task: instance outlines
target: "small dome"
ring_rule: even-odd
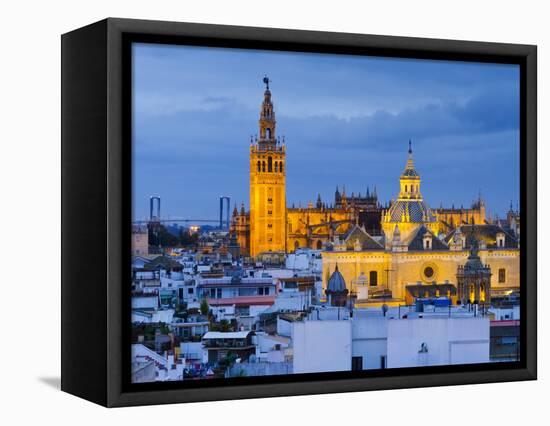
[[[339,272],[337,264],[335,270],[330,277],[328,283],[326,291],[332,293],[347,292],[347,287],[343,275]]]
[[[470,253],[464,266],[464,270],[466,274],[471,273],[469,274],[483,272],[488,268],[482,262],[479,256],[478,251],[478,242],[479,241],[475,240],[470,249]]]

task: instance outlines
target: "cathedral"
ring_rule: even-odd
[[[399,193],[388,209],[382,211],[381,227],[383,232],[381,236],[370,235],[363,226],[356,225],[343,237],[328,243],[323,254],[323,285],[325,289],[335,271],[344,278],[350,294],[358,294],[360,287],[366,287],[371,302],[380,294],[385,303],[401,303],[416,297],[446,295],[454,299],[469,300],[471,292],[473,301],[486,300],[491,290],[506,290],[518,288],[520,283],[519,240],[519,228],[514,226],[514,221],[489,223],[484,216],[484,203],[479,199],[469,211],[440,210],[432,211],[422,195],[420,174],[415,169],[410,143],[405,168],[399,179]],[[465,277],[474,261],[483,266],[479,268],[483,280],[477,279],[477,284],[471,284],[473,290],[463,291]],[[509,212],[508,217],[519,221],[519,212]]]
[[[456,291],[458,278],[464,287],[464,266],[470,259],[479,259],[479,263],[487,266],[486,288],[506,289],[519,287],[519,212],[510,211],[504,221],[487,220],[485,204],[481,197],[468,208],[447,208],[431,209],[421,193],[421,178],[414,165],[412,146],[410,141],[405,167],[399,179],[399,190],[395,199],[384,205],[379,202],[376,188],[368,188],[364,195],[346,194],[345,187],[336,189],[333,202],[324,202],[319,194],[315,203],[297,207],[286,205],[286,152],[285,139],[277,136],[275,112],[268,78],[264,77],[266,88],[260,110],[259,136],[250,140],[250,208],[247,212],[244,205],[233,210],[230,231],[231,237],[243,256],[255,257],[265,252],[288,253],[304,247],[323,250],[323,288],[326,289],[331,277],[337,272],[340,288],[344,282],[346,294],[356,295],[360,286],[366,287],[371,298],[380,293],[387,303],[407,300],[413,292],[426,291],[425,284],[431,284],[434,294],[439,294],[440,290],[464,299],[465,290]],[[480,295],[479,289],[472,294]],[[475,246],[475,255],[470,251]]]
[[[230,232],[239,245],[241,255],[254,257],[261,253],[270,252],[291,252],[299,248],[321,249],[337,235],[345,235],[356,222],[365,227],[372,235],[381,233],[380,223],[382,208],[378,201],[376,189],[367,188],[365,195],[357,194],[346,195],[345,187],[341,190],[337,187],[335,192],[334,201],[330,203],[324,202],[319,194],[315,203],[310,202],[303,206],[286,206],[286,154],[285,139],[277,136],[275,112],[269,87],[269,79],[265,76],[264,81],[266,87],[262,104],[260,108],[259,129],[259,137],[250,139],[250,208],[247,212],[243,203],[239,211],[235,205],[232,215]]]

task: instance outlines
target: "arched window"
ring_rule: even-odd
[[[257,163],[257,172],[260,172],[261,170],[261,163],[259,160]]]
[[[316,245],[318,250],[321,250],[322,248],[322,241],[320,240],[318,240]]]
[[[405,192],[408,192],[408,187],[409,186],[405,185]]]
[[[262,161],[262,172],[265,172],[265,161]]]
[[[279,169],[280,173],[283,173],[283,164],[281,161],[280,164]]]
[[[270,128],[266,128],[266,135],[267,139],[271,139],[271,130]]]
[[[268,172],[272,172],[273,171],[272,168],[272,157],[268,157]]]
[[[278,171],[278,164],[280,163],[276,162],[275,163],[274,170],[276,174]]]

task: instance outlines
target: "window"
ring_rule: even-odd
[[[272,210],[268,210],[267,213],[268,215],[272,215]]]
[[[278,162],[275,162],[275,166],[274,166],[276,174],[278,171]]]
[[[262,172],[265,172],[265,161],[262,161]]]
[[[261,163],[259,160],[257,163],[257,172],[260,172],[261,170]]]
[[[322,242],[323,241],[319,240],[317,242],[317,249],[320,250],[322,249]]]
[[[380,367],[381,369],[385,369],[386,367],[386,356],[381,356],[380,359]]]
[[[355,371],[363,370],[363,358],[360,356],[355,356],[353,357],[352,358],[352,370]]]
[[[271,204],[272,204],[273,201],[271,197],[270,196],[267,200],[268,203]]]
[[[217,298],[222,298],[222,290],[223,289],[219,288],[217,290]]]
[[[266,128],[266,135],[267,139],[271,139],[271,130],[270,128]]]
[[[369,278],[370,286],[376,286],[378,285],[378,281],[377,277],[378,277],[377,271],[370,271],[369,274]]]
[[[210,298],[215,298],[216,293],[216,289],[210,289]]]
[[[188,288],[188,294],[193,294],[194,293],[194,289],[192,288]]]
[[[408,192],[408,188],[406,184],[405,187],[405,192]]]
[[[268,225],[267,223],[267,228],[270,229],[272,229],[272,225],[270,222]]]
[[[280,166],[279,168],[281,173],[283,172],[283,164],[281,161]]]
[[[268,158],[268,172],[272,172],[273,171],[272,169],[273,165],[272,158],[270,155]]]
[[[434,271],[432,267],[431,266],[427,266],[424,270],[424,274],[426,278],[432,278],[434,275]]]
[[[428,239],[426,239],[425,242],[425,249],[428,250],[430,249],[430,245],[431,241]]]
[[[506,271],[504,268],[500,268],[498,271],[498,282],[501,283],[505,283],[506,281]]]

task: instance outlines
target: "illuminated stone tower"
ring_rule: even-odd
[[[260,253],[272,251],[286,251],[286,181],[285,177],[286,169],[285,147],[276,136],[276,122],[269,84],[270,80],[266,77],[262,80],[266,85],[263,102],[261,106],[259,125],[259,139],[251,141],[250,152],[250,255],[254,257]]]

